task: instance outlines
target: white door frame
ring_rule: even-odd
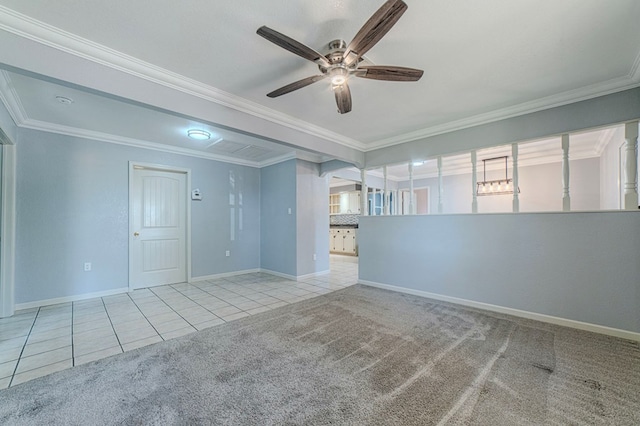
[[[0,318],[12,316],[15,310],[15,250],[16,242],[15,238],[16,206],[16,158],[15,145],[11,144],[0,144],[0,149],[2,149],[2,160],[0,163],[0,172],[2,175],[2,195],[0,217],[1,235],[0,246]]]
[[[416,197],[416,191],[420,190],[425,189],[427,193],[427,215],[431,214],[430,186],[423,186],[419,187],[413,187],[414,195],[414,208],[417,212]],[[400,202],[400,210],[402,210],[402,215],[406,215],[413,214],[413,212],[407,213],[404,212],[404,198],[405,194],[410,194],[410,188],[397,189],[399,204]]]
[[[187,280],[190,284],[192,280],[191,263],[191,199],[190,195],[191,191],[191,169],[157,164],[129,161],[129,187],[128,208],[129,212],[128,241],[129,260],[128,283],[128,291],[131,292],[134,290],[132,276],[133,254],[132,246],[134,238],[133,235],[133,212],[131,206],[131,197],[133,193],[133,177],[134,169],[140,169],[153,170],[186,174],[186,189],[185,193],[186,201],[186,256]]]

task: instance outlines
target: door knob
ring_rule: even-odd
[[[134,232],[133,236],[134,234],[134,237],[138,237],[139,236],[139,232]]]

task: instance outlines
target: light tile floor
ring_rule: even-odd
[[[355,284],[357,280],[357,258],[331,255],[331,273],[296,282],[264,273],[253,273],[205,281],[162,286],[111,296],[17,311],[14,316],[0,320],[0,389],[4,389],[60,370],[198,331],[230,321],[331,292]]]

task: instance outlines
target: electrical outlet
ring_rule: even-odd
[[[291,215],[292,213],[292,209],[290,208],[288,208],[288,214]]]
[[[91,263],[89,262],[85,262],[84,265],[84,271],[91,271],[92,267]]]
[[[227,257],[230,257],[230,252],[228,249],[225,253],[226,258]]]
[[[313,261],[316,261],[317,259],[317,257],[315,253],[313,255]]]

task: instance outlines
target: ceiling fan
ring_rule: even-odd
[[[348,46],[343,40],[335,40],[330,42],[325,53],[323,54],[287,36],[265,26],[258,28],[257,34],[277,45],[301,57],[317,64],[321,73],[286,85],[267,94],[268,97],[273,98],[286,94],[327,78],[331,80],[331,86],[334,92],[339,114],[348,113],[352,108],[352,103],[348,80],[352,76],[377,80],[398,81],[418,81],[423,74],[423,70],[394,66],[379,66],[366,64],[363,55],[373,47],[393,26],[399,19],[408,7],[402,0],[388,0],[374,13],[358,32]]]

